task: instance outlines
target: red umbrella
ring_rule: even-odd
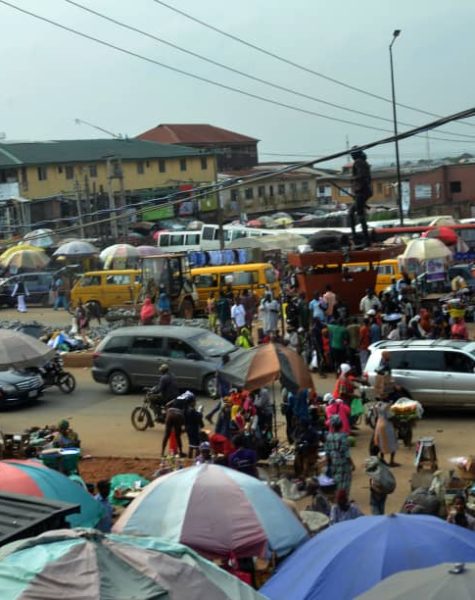
[[[458,236],[452,228],[446,226],[442,226],[423,233],[421,237],[433,238],[438,239],[448,246],[456,245],[458,240]]]
[[[261,228],[263,227],[263,222],[258,219],[255,219],[248,221],[247,225],[248,227]]]

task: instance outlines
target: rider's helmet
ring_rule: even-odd
[[[164,363],[159,366],[159,373],[164,374],[169,372],[169,365]]]

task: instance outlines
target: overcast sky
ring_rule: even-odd
[[[74,118],[84,119],[111,131],[134,136],[161,123],[208,123],[259,138],[260,160],[286,160],[271,153],[323,155],[345,149],[347,137],[351,146],[384,137],[390,133],[337,122],[252,99],[178,74],[87,40],[21,13],[0,3],[1,57],[0,131],[10,140],[33,140],[106,137],[87,125],[75,125]],[[394,28],[403,30],[393,47],[398,102],[444,116],[475,105],[475,80],[473,76],[475,5],[474,0],[292,0],[227,0],[166,0],[171,5],[232,34],[315,71],[388,98],[391,94],[388,47]],[[295,91],[391,120],[386,122],[344,111],[261,84],[204,62],[134,32],[127,31],[60,0],[8,0],[18,6],[153,59],[233,87],[303,109],[375,127],[392,130],[392,104],[350,90],[276,60],[206,28],[150,0],[77,0],[82,4],[190,50]],[[453,123],[429,137],[401,143],[401,160],[452,155],[465,151],[475,153],[475,118],[464,124]],[[430,116],[399,107],[398,121],[419,125],[432,120]],[[393,161],[393,145],[369,151],[370,162]],[[458,142],[436,140],[431,137],[462,139],[447,132],[471,135],[473,140]]]

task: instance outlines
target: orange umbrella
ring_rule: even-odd
[[[220,371],[221,375],[232,384],[236,385],[251,391],[268,385],[277,380],[281,380],[282,384],[292,391],[305,388],[313,388],[313,384],[308,367],[300,355],[287,347],[279,344],[271,343],[260,345],[241,353],[234,357],[230,355],[230,361]]]

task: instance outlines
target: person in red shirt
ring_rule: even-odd
[[[369,319],[365,318],[360,328],[359,333],[359,355],[361,368],[361,372],[363,372],[365,368],[369,355],[370,336]]]
[[[324,401],[327,405],[325,412],[325,418],[326,416],[325,424],[330,432],[334,431],[331,425],[331,415],[339,415],[342,425],[341,431],[349,435],[351,431],[350,419],[351,411],[349,406],[339,399],[335,399],[332,394],[328,393],[324,397]]]
[[[468,340],[469,338],[468,334],[468,330],[464,320],[459,317],[455,317],[453,325],[451,327],[451,339]]]

